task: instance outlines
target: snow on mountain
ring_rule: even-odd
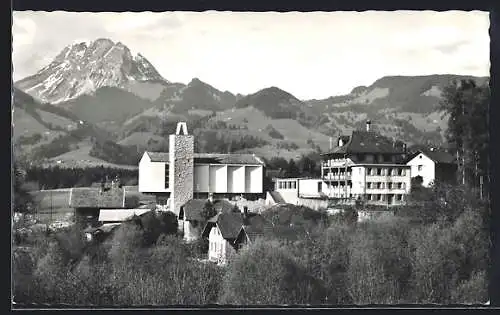
[[[120,42],[116,43],[109,39],[100,38],[94,41],[75,43],[66,47],[56,56],[52,62],[33,75],[25,78],[15,83],[16,87],[42,101],[56,104],[72,99],[84,94],[91,94],[101,87],[116,87],[128,90],[133,86],[139,83],[150,82],[156,84],[168,84],[169,82],[163,78],[149,61],[142,54],[132,55],[131,50]]]

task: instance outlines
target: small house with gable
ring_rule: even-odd
[[[431,186],[436,181],[448,183],[453,183],[456,181],[457,171],[457,167],[456,158],[451,154],[445,151],[431,148],[427,150],[419,150],[410,155],[406,164],[410,167],[411,177],[413,178],[420,177],[422,181],[422,186],[427,187]]]
[[[272,231],[272,225],[265,220],[260,214],[247,212],[249,211],[245,208],[241,212],[232,211],[219,213],[208,221],[201,235],[209,240],[209,244],[208,259],[221,265],[227,264],[230,260],[237,252],[241,248],[246,244],[253,242],[257,237],[262,236],[268,231]]]

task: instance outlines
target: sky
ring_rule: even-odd
[[[188,83],[193,78],[198,78],[220,90],[234,93],[249,94],[270,86],[276,86],[301,99],[320,99],[349,93],[356,86],[369,85],[383,76],[400,75],[456,74],[482,76],[489,76],[489,16],[487,12],[474,11],[468,12],[455,11],[439,12],[429,11],[303,12],[189,12],[93,13],[18,11],[13,13],[13,77],[15,81],[35,73],[48,64],[65,47],[73,43],[104,38],[122,42],[134,53],[140,53],[150,61],[164,78],[172,82]]]

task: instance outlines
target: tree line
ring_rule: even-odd
[[[103,167],[73,168],[65,168],[57,166],[45,167],[34,166],[26,169],[26,175],[22,179],[23,182],[35,182],[40,188],[47,189],[52,189],[76,187],[88,187],[95,183],[99,183],[106,178],[114,178],[118,176],[124,185],[136,185],[139,171],[133,170]]]

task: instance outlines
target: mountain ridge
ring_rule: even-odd
[[[81,80],[75,85],[81,88],[91,76],[99,82],[71,94],[66,84],[67,92],[47,92],[47,98],[53,97],[59,100],[50,110],[60,108],[70,115],[109,132],[116,143],[148,147],[150,142],[160,142],[174,126],[175,121],[184,120],[189,124],[190,132],[202,135],[206,132],[205,146],[208,150],[207,141],[218,141],[211,136],[217,134],[238,139],[251,139],[256,146],[250,149],[259,152],[269,151],[273,148],[284,156],[295,156],[300,150],[328,150],[328,138],[363,127],[365,119],[372,119],[373,128],[389,136],[411,143],[443,142],[448,119],[437,108],[444,88],[454,80],[473,79],[481,83],[487,82],[487,77],[477,77],[448,74],[442,75],[408,76],[385,76],[376,80],[371,85],[354,87],[349,94],[332,96],[325,99],[313,100],[302,100],[276,86],[267,87],[248,95],[234,94],[229,91],[222,91],[196,77],[186,84],[171,82],[161,77],[154,67],[139,52],[133,58],[128,48],[120,42],[116,43],[108,39],[99,39],[92,42],[71,45],[62,50],[53,62],[33,75],[18,81],[15,87],[32,95],[37,93],[33,87],[55,74],[46,72],[50,70],[83,58],[93,60],[98,57],[102,59],[101,67],[84,74],[78,74],[78,61],[67,67],[67,77]],[[58,83],[51,86],[54,91],[65,87]],[[41,79],[27,84],[35,78]]]

